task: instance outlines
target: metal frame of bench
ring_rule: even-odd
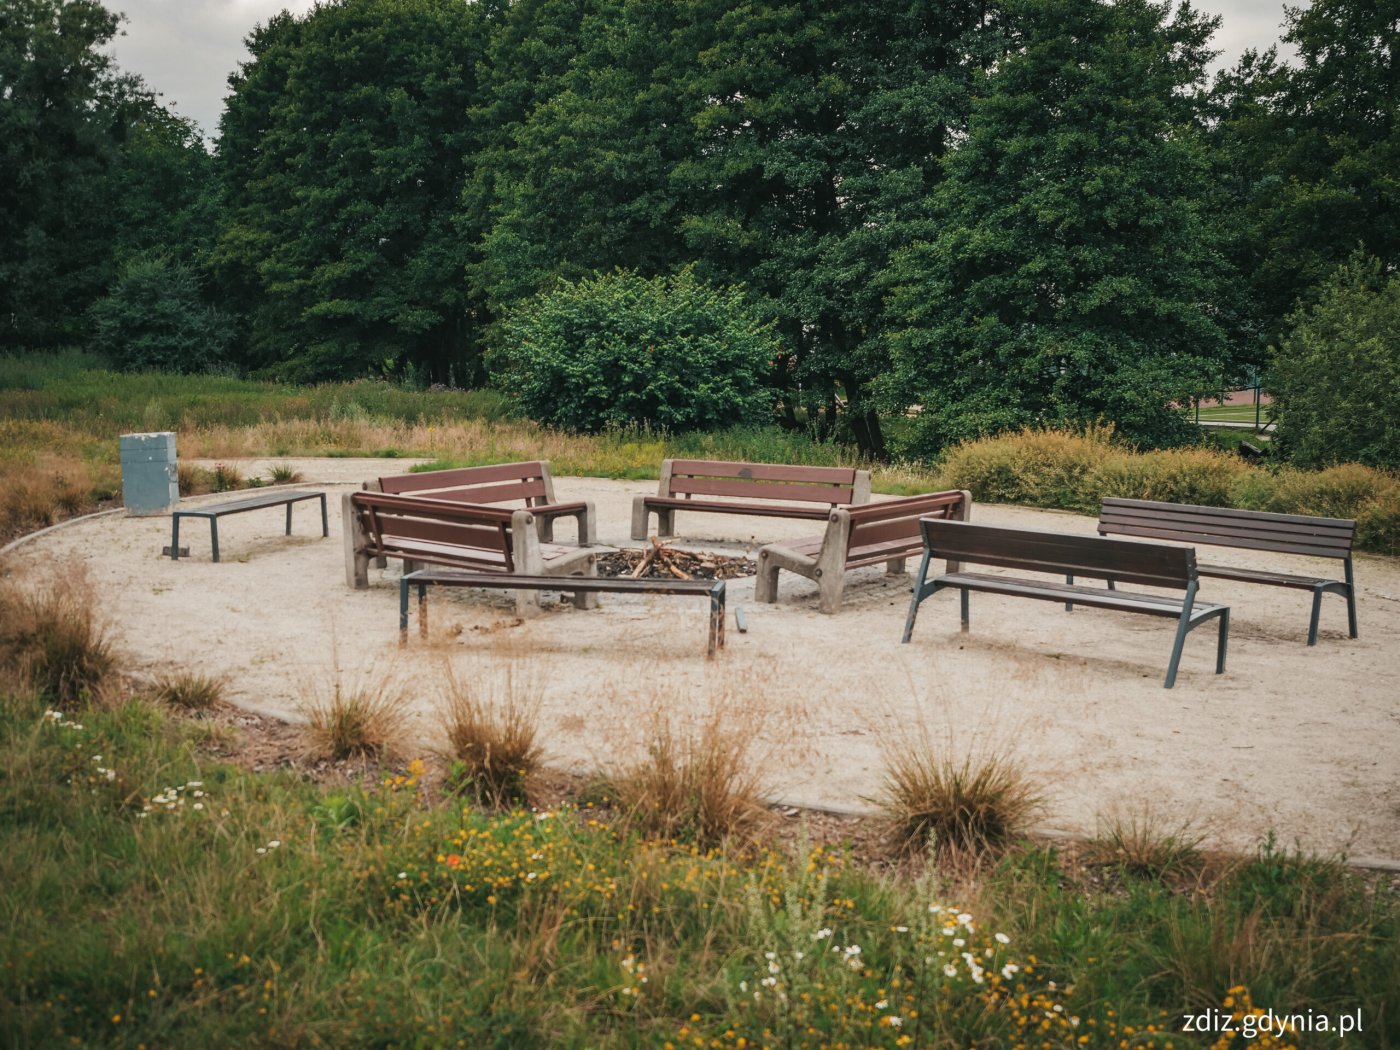
[[[851,468],[703,460],[665,459],[662,464],[657,496],[639,495],[634,498],[631,536],[635,541],[647,538],[650,513],[657,513],[657,536],[675,536],[674,516],[677,510],[817,520],[825,520],[837,506],[868,503],[870,498],[870,471]]]
[[[1354,520],[1273,513],[1111,497],[1102,500],[1098,530],[1101,535],[1112,534],[1137,537],[1342,560],[1344,564],[1344,581],[1201,563],[1197,568],[1199,576],[1299,589],[1311,590],[1313,598],[1307,645],[1316,645],[1323,593],[1337,593],[1346,598],[1350,638],[1358,638],[1355,587],[1352,554],[1356,524]]]
[[[418,589],[420,635],[427,634],[426,591],[429,585],[439,585],[503,589],[516,588],[601,593],[631,593],[708,596],[710,605],[707,658],[712,658],[725,643],[725,580],[680,580],[589,577],[561,579],[552,577],[487,574],[428,569],[405,574],[400,580],[400,642],[405,644],[408,627],[410,588]]]
[[[919,519],[929,515],[967,521],[973,499],[967,490],[950,490],[850,507],[840,507],[830,512],[824,535],[765,545],[759,549],[754,601],[771,603],[777,601],[779,573],[782,568],[818,583],[820,612],[832,615],[840,610],[848,570],[884,563],[889,575],[904,574],[907,557],[919,555],[924,547]]]
[[[405,575],[425,565],[439,565],[471,572],[484,572],[503,578],[544,577],[556,580],[561,590],[570,590],[570,580],[596,578],[596,549],[540,543],[533,512],[371,492],[346,492],[342,499],[347,583],[358,590],[367,587],[369,562],[382,556],[403,559]],[[538,610],[538,597],[526,587],[516,592],[517,614],[530,615]],[[585,609],[597,604],[591,592],[579,590],[574,604]]]
[[[969,630],[969,593],[973,590],[1002,595],[1047,600],[1175,618],[1177,627],[1164,685],[1169,690],[1174,684],[1187,633],[1212,618],[1219,618],[1216,673],[1224,673],[1228,640],[1229,606],[1195,603],[1198,584],[1194,549],[1133,541],[1080,536],[927,518],[920,520],[925,548],[901,642],[909,643],[920,602],[943,588],[960,589],[961,631]],[[1182,598],[1111,590],[1008,576],[953,571],[927,580],[928,567],[934,557],[1031,572],[1102,579],[1113,578],[1140,585],[1185,590]]]
[[[518,462],[387,476],[365,484],[364,488],[371,491],[479,505],[494,505],[520,500],[534,515],[541,542],[552,543],[555,518],[575,517],[579,546],[596,545],[596,514],[592,502],[587,500],[560,503],[555,496],[549,461],[522,461]]]
[[[241,513],[272,506],[286,505],[286,518],[285,535],[291,535],[293,503],[319,498],[321,505],[321,517],[324,537],[329,536],[326,493],[306,490],[275,491],[193,509],[176,510],[172,512],[172,535],[170,554],[172,560],[179,560],[179,544],[180,520],[184,517],[203,517],[209,520],[211,533],[212,561],[216,563],[220,561],[220,551],[218,533],[218,518],[225,515]]]

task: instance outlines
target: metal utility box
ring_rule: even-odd
[[[124,505],[130,515],[150,516],[170,512],[179,502],[178,479],[175,437],[173,431],[121,435],[120,442]]]

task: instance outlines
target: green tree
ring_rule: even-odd
[[[772,392],[763,381],[778,345],[769,325],[761,320],[738,289],[719,289],[706,285],[686,269],[675,276],[648,279],[625,270],[560,285],[523,303],[504,321],[503,347],[493,365],[503,386],[518,399],[525,412],[541,422],[575,431],[597,431],[612,426],[644,425],[673,431],[714,429],[734,424],[765,422],[772,407]]]
[[[8,0],[0,6],[0,349],[51,347],[82,338],[85,311],[110,279],[111,214],[106,176],[117,146],[112,133],[113,102],[122,89],[103,48],[117,31],[118,17],[91,0]]]
[[[203,302],[199,276],[193,267],[161,253],[137,255],[126,262],[110,293],[92,307],[93,333],[92,348],[106,355],[118,369],[136,371],[196,372],[223,363],[235,331],[230,317]]]
[[[1244,353],[1251,363],[1262,363],[1264,345],[1278,340],[1294,307],[1323,287],[1328,277],[1360,243],[1390,266],[1400,265],[1400,69],[1400,0],[1315,0],[1309,5],[1284,8],[1285,41],[1298,49],[1297,64],[1281,63],[1272,49],[1264,54],[1247,53],[1236,68],[1221,75],[1215,84],[1212,139],[1223,197],[1217,210],[1231,231],[1230,252],[1241,277]]]
[[[318,6],[301,19],[284,14],[255,30],[248,42],[251,57],[229,81],[233,92],[219,130],[218,163],[227,214],[215,255],[216,270],[241,303],[249,324],[248,364],[283,376],[312,379],[392,371],[412,365],[439,382],[463,382],[477,372],[479,347],[462,273],[469,254],[453,222],[474,149],[466,114],[476,100],[477,63],[484,45],[483,16],[476,6],[451,0],[341,0]]]
[[[1201,82],[1213,22],[1183,6],[1168,21],[1166,11],[1142,0],[1015,0],[1007,5],[1011,50],[988,74],[974,107],[967,140],[947,158],[948,177],[935,200],[938,235],[900,254],[890,310],[899,328],[892,341],[896,369],[888,387],[896,404],[922,403],[921,452],[976,434],[1035,423],[1111,419],[1131,438],[1156,443],[1185,439],[1188,431],[1171,403],[1218,388],[1225,351],[1224,335],[1209,307],[1217,291],[1218,261],[1202,210],[1206,195],[1206,167],[1193,125],[1191,88]]]
[[[868,455],[884,456],[886,446],[870,387],[888,365],[882,304],[883,280],[892,253],[925,226],[925,199],[942,177],[940,159],[966,120],[970,79],[988,44],[986,4],[971,2],[828,3],[817,0],[780,0],[768,3],[714,3],[715,44],[700,55],[691,89],[703,104],[694,119],[701,139],[677,176],[688,200],[682,229],[704,275],[721,283],[744,281],[761,310],[776,319],[787,350],[777,361],[775,378],[789,414],[802,401],[822,433],[832,433],[841,394],[850,435]]]
[[[1300,465],[1318,467],[1344,462],[1359,462],[1378,467],[1400,467],[1400,275],[1386,273],[1379,259],[1358,252],[1327,278],[1312,304],[1289,316],[1291,329],[1273,355],[1270,388],[1274,394],[1279,448]]]

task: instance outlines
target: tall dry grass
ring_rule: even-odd
[[[308,743],[315,753],[339,760],[361,757],[383,760],[395,753],[406,736],[409,717],[407,692],[404,683],[389,671],[380,670],[365,673],[355,682],[347,683],[337,663],[328,683],[320,683],[306,688],[300,706],[306,718]]]
[[[46,575],[36,575],[22,581],[8,575],[0,579],[0,678],[0,687],[32,690],[56,705],[71,707],[86,699],[102,699],[120,669],[120,659],[110,636],[110,626],[97,603],[89,577],[82,566],[65,564],[52,567]]]
[[[646,733],[645,758],[609,776],[609,787],[625,823],[648,837],[689,840],[706,847],[751,839],[764,824],[767,812],[760,798],[763,780],[761,760],[754,754],[755,726],[751,707],[741,705],[730,695],[716,697],[697,721],[688,724],[673,711],[684,710],[688,703],[667,703],[664,699],[653,708]]]
[[[444,658],[440,672],[442,681],[439,715],[447,743],[450,789],[471,794],[480,802],[496,807],[528,801],[528,779],[538,768],[543,754],[537,736],[538,715],[542,698],[542,687],[526,659],[507,659],[502,667],[474,673],[470,681],[458,675]]]

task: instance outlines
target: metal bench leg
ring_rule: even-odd
[[[418,613],[420,637],[425,639],[428,633],[427,610],[426,601],[427,585],[423,583],[417,584],[418,594]]]
[[[210,519],[212,552],[212,559],[216,564],[220,559],[217,522],[218,520],[216,516],[211,516]]]
[[[329,534],[328,525],[327,498],[323,492],[320,496],[320,503],[323,531],[323,538],[327,538]]]
[[[292,504],[288,503],[286,506],[286,519],[285,532],[284,534],[289,536],[291,534],[292,518]]]
[[[1220,621],[1217,646],[1217,661],[1216,674],[1222,674],[1225,670],[1228,639],[1228,633],[1230,613],[1228,607],[1220,614]]]
[[[1073,586],[1075,577],[1071,574],[1067,574],[1065,578],[1066,585]],[[1072,602],[1065,602],[1065,611],[1073,611],[1074,606]]]
[[[966,634],[969,630],[969,589],[965,587],[960,588],[960,612],[961,620],[960,631]]]
[[[710,618],[707,651],[707,658],[715,658],[717,648],[724,646],[725,614],[725,591],[722,581],[709,592],[710,606]]]
[[[919,606],[925,595],[924,591],[926,574],[931,560],[931,553],[926,549],[921,559],[920,565],[914,580],[911,602],[901,642],[906,644],[910,641]]]
[[[1314,587],[1311,617],[1307,645],[1312,646],[1316,645],[1320,616],[1320,610],[1324,591],[1321,586]]]
[[[1190,617],[1196,591],[1196,585],[1194,581],[1188,586],[1176,632],[1164,687],[1168,689],[1173,688],[1177,674],[1179,662],[1184,646],[1186,636],[1190,629]]]
[[[1352,558],[1348,556],[1345,560],[1344,564],[1348,613],[1349,631],[1350,637],[1354,639],[1358,637],[1355,589]]]
[[[178,560],[179,554],[179,538],[180,520],[181,516],[179,512],[172,513],[172,529],[171,556],[172,560]]]
[[[407,641],[409,593],[409,581],[401,578],[399,582],[400,586],[399,604],[400,620],[399,626],[400,636],[400,646],[405,645]]]

